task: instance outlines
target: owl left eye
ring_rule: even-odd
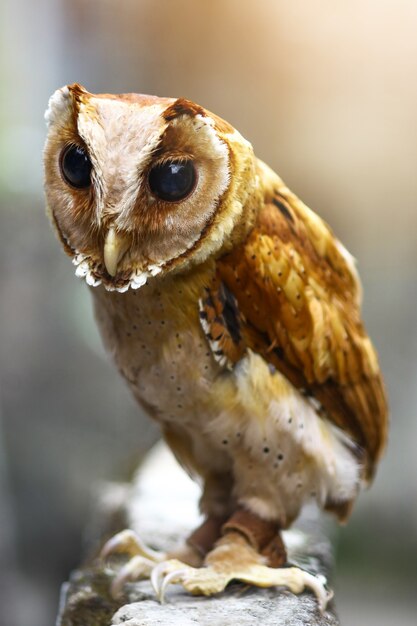
[[[191,193],[195,186],[196,180],[196,171],[192,160],[180,161],[171,160],[157,165],[150,170],[148,178],[149,187],[152,193],[157,197],[165,201],[172,202],[183,200]]]

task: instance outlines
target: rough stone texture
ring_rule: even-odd
[[[197,508],[199,489],[178,466],[165,446],[158,444],[149,455],[132,485],[104,485],[95,520],[90,525],[87,538],[91,555],[85,566],[72,574],[69,582],[63,585],[57,626],[147,626],[168,625],[189,626],[197,624],[204,626],[247,626],[261,623],[265,626],[337,626],[339,623],[331,603],[324,615],[319,614],[314,596],[309,591],[297,597],[286,590],[268,589],[255,589],[239,583],[230,585],[224,593],[211,598],[189,596],[178,584],[168,589],[166,605],[159,605],[148,580],[126,585],[125,597],[118,602],[109,597],[108,589],[113,571],[102,565],[95,557],[97,550],[106,537],[127,526],[133,527],[150,547],[166,550],[173,547],[199,523]],[[308,510],[295,529],[284,534],[290,561],[300,565],[312,572],[328,575],[331,565],[331,551],[329,542],[320,531],[315,510]]]
[[[317,616],[313,600],[309,599],[301,601],[295,597],[283,596],[279,597],[274,589],[260,593],[252,590],[246,594],[242,594],[239,588],[217,598],[205,599],[191,597],[179,600],[175,595],[175,603],[155,607],[155,602],[150,600],[130,604],[120,609],[113,618],[112,625],[139,626],[169,625],[176,626],[214,625],[228,626],[239,624],[239,626],[270,625],[306,626],[312,624],[333,625],[337,623],[333,615]]]

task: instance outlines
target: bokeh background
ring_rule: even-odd
[[[158,434],[138,411],[124,385],[105,356],[92,317],[87,289],[74,275],[44,215],[42,179],[43,112],[50,94],[60,85],[78,81],[94,92],[136,91],[194,99],[233,123],[253,144],[258,155],[276,169],[292,189],[327,220],[358,260],[365,290],[364,317],[380,354],[390,396],[392,423],[389,447],[372,490],[362,495],[349,525],[335,534],[337,603],[343,626],[415,625],[417,568],[417,244],[417,3],[413,0],[257,0],[1,0],[0,5],[0,594],[0,622],[12,626],[45,626],[54,622],[60,583],[80,560],[81,540],[97,480],[122,480]]]

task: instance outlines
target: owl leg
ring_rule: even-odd
[[[333,594],[326,589],[324,577],[315,576],[297,567],[281,567],[286,561],[285,549],[275,524],[261,520],[258,516],[243,510],[239,510],[223,527],[223,535],[207,555],[204,562],[204,567],[198,568],[189,566],[179,560],[171,559],[156,565],[152,571],[151,580],[159,599],[163,601],[168,584],[181,584],[185,589],[193,594],[210,595],[223,591],[230,581],[237,580],[260,587],[282,586],[297,594],[301,593],[306,588],[311,589],[317,597],[320,610],[323,612]]]
[[[151,573],[157,564],[173,559],[197,568],[201,566],[207,552],[211,549],[221,533],[221,529],[225,519],[209,516],[188,538],[185,544],[177,549],[167,553],[156,551],[146,546],[136,532],[130,529],[126,529],[120,532],[107,541],[100,553],[100,558],[106,560],[110,557],[117,554],[127,555],[129,559],[120,569],[112,581],[111,593],[114,598],[118,597],[122,591],[124,585],[128,582],[151,577]]]

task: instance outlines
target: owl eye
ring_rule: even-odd
[[[89,187],[91,183],[91,174],[92,164],[84,148],[77,145],[70,145],[63,151],[60,162],[61,171],[64,179],[69,185],[80,189]]]
[[[191,193],[195,186],[196,180],[196,171],[192,160],[180,161],[171,160],[157,165],[150,170],[148,178],[149,187],[152,193],[163,201],[173,202],[185,199]]]

